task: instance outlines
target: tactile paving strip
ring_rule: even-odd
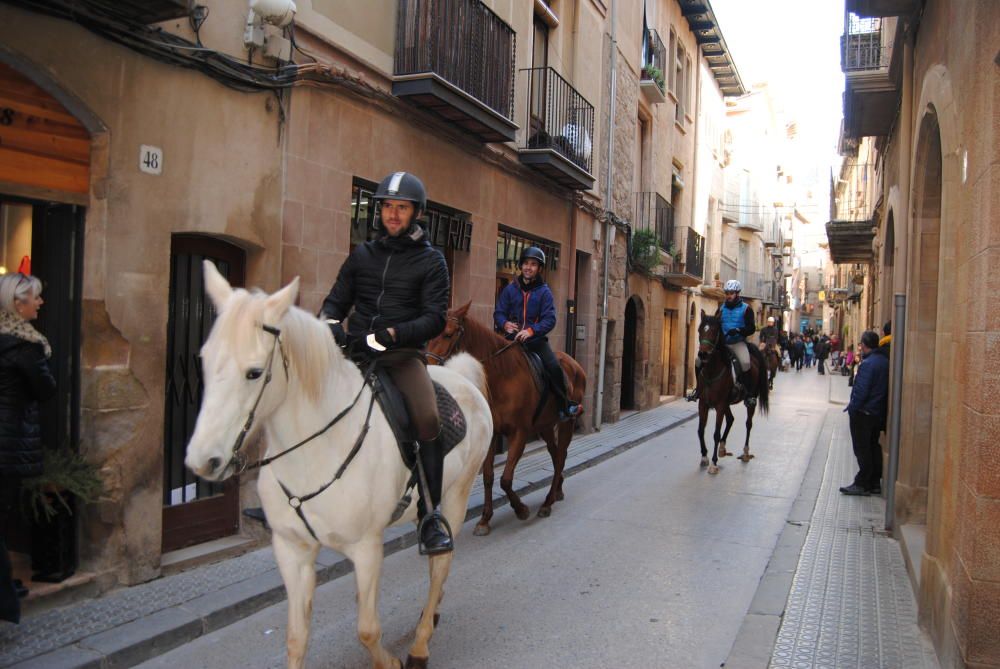
[[[930,642],[918,627],[916,605],[899,545],[884,530],[884,501],[882,497],[852,497],[839,494],[839,487],[851,483],[856,469],[845,416],[843,425],[835,429],[822,485],[799,561],[769,667],[804,669],[843,669],[849,667],[895,669],[937,669],[939,665]]]

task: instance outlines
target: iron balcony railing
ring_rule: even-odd
[[[841,37],[841,63],[842,71],[846,73],[876,70],[888,67],[891,54],[891,45],[883,42],[882,20],[878,18],[862,18],[849,13],[845,32]]]
[[[665,93],[665,79],[667,74],[666,65],[666,49],[656,30],[647,30],[644,36],[642,48],[642,66],[641,79],[654,81],[662,93]]]
[[[703,276],[705,285],[714,286],[721,289],[728,280],[737,278],[737,271],[736,262],[717,252],[704,255],[704,269]]]
[[[684,266],[683,273],[693,277],[699,278],[703,277],[705,270],[705,238],[700,234],[691,228],[685,226],[680,231],[680,236],[684,237],[683,244],[678,244],[685,249],[683,258]]]
[[[762,273],[743,269],[737,270],[737,279],[740,281],[742,289],[741,293],[743,297],[754,299],[760,299],[765,297],[764,280]]]
[[[656,236],[660,250],[673,255],[681,249],[674,237],[674,213],[671,204],[656,192],[641,192],[636,194],[636,209],[633,227],[634,231],[647,230],[653,232]]]
[[[397,76],[427,73],[434,73],[509,120],[513,121],[516,37],[515,31],[479,0],[399,0],[394,71]]]
[[[830,221],[853,222],[863,222],[870,221],[873,213],[874,183],[875,174],[873,164],[853,164],[849,162],[844,165],[838,178],[833,182],[831,190],[830,215]]]
[[[594,108],[583,96],[551,67],[526,69],[529,89],[528,104],[529,132],[525,149],[552,149],[588,173],[592,173],[592,160],[594,116]]]

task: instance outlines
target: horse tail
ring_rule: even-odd
[[[765,354],[755,346],[748,346],[751,356],[757,360],[759,368],[757,387],[758,406],[761,414],[764,415],[768,414],[769,408],[769,395],[768,372]]]
[[[454,355],[447,360],[443,366],[454,371],[467,379],[480,391],[485,398],[489,401],[489,393],[484,366],[475,358],[470,354],[462,352]]]

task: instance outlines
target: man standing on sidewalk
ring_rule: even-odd
[[[854,453],[859,465],[859,471],[851,485],[840,488],[840,492],[847,495],[860,495],[881,494],[882,454],[878,436],[884,428],[887,411],[889,361],[885,351],[879,347],[879,337],[875,331],[867,331],[862,335],[860,345],[862,360],[857,371],[849,403],[845,410],[848,414]]]

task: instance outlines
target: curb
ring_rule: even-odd
[[[194,639],[232,624],[285,599],[284,585],[276,568],[268,573],[226,587],[133,621],[82,639],[73,644],[7,666],[11,669],[117,669],[134,666],[165,653]],[[630,440],[565,469],[563,476],[568,478],[663,434],[697,417],[694,413]],[[337,556],[333,551],[324,548],[320,551],[316,565],[316,587],[353,572],[353,568],[349,560]],[[415,528],[386,540],[383,545],[385,558],[417,543],[417,533]],[[515,488],[518,495],[527,495],[551,484],[552,474]],[[467,508],[466,522],[481,515],[484,503]],[[506,495],[502,491],[494,495],[494,509],[509,504]]]

